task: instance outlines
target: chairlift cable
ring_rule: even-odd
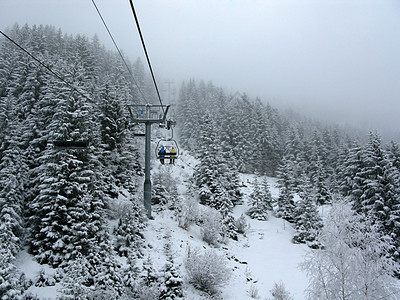
[[[163,113],[164,113],[164,109],[163,105],[159,91],[155,78],[154,74],[149,57],[147,50],[142,33],[140,27],[136,12],[134,6],[133,2],[134,1],[130,0],[130,4],[131,8],[136,24],[140,38],[142,43],[143,49],[144,50],[148,65],[149,68],[151,73],[153,82],[156,90],[159,101],[160,102]]]
[[[27,50],[24,48],[11,38],[2,31],[0,29],[0,33],[22,51],[32,58],[33,59],[40,65],[46,69],[47,71],[60,80],[73,90],[89,101],[93,101],[89,97],[85,95],[70,83],[68,82],[61,76],[55,72],[49,67],[45,65],[42,61],[37,58]]]
[[[138,89],[144,101],[147,102],[146,98],[143,93],[134,77],[133,73],[132,72],[122,54],[116,42],[107,25],[101,13],[94,0],[92,0],[92,2],[97,12],[111,39],[124,64],[127,69],[133,80],[133,82]]]

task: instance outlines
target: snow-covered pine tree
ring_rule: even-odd
[[[165,236],[165,242],[164,247],[166,258],[166,262],[162,269],[161,268],[160,277],[161,286],[160,289],[161,293],[160,294],[159,299],[171,300],[175,299],[179,299],[183,297],[183,280],[178,270],[175,266],[174,259],[174,255],[172,251],[171,236],[168,231]]]
[[[293,165],[292,159],[295,159],[291,156],[287,157],[284,157],[281,164],[278,169],[277,176],[278,174],[278,179],[279,195],[277,200],[275,212],[277,217],[280,217],[290,222],[293,222],[295,204],[294,203],[294,191],[295,187]]]
[[[289,191],[294,192],[296,185],[295,178],[293,177],[296,177],[295,170],[294,162],[295,158],[291,155],[286,155],[288,156],[284,156],[278,168],[277,173],[278,180],[277,182],[280,188],[284,188]]]
[[[395,248],[393,252],[393,256],[399,262],[400,250],[400,202],[400,188],[397,183],[400,182],[400,153],[398,145],[396,143],[392,142],[388,147],[386,151],[386,155],[389,162],[385,167],[384,172],[385,182],[384,188],[385,198],[387,207],[390,207],[390,212],[386,215],[380,213],[380,218],[382,221],[385,228],[386,233],[391,235],[393,239],[395,244]]]
[[[88,256],[89,262],[93,269],[93,279],[95,287],[95,290],[92,297],[94,299],[118,299],[123,294],[124,286],[124,281],[122,275],[122,268],[116,257],[116,253],[113,249],[112,240],[108,234],[105,234],[97,240],[96,244],[92,244],[92,251]]]
[[[169,209],[173,209],[177,208],[178,194],[177,188],[177,184],[173,171],[169,168],[162,168],[161,164],[158,169],[153,173],[153,179],[152,204],[161,204],[160,209],[163,210],[167,208]]]
[[[272,209],[271,202],[272,198],[270,194],[264,194],[260,186],[256,175],[253,182],[253,191],[249,197],[249,205],[250,207],[247,213],[251,218],[259,220],[264,221],[268,220],[268,211]]]
[[[397,183],[399,176],[398,169],[392,164],[390,156],[382,147],[379,135],[370,132],[368,144],[363,147],[356,147],[351,149],[345,162],[345,169],[342,176],[342,191],[352,200],[353,206],[357,212],[365,215],[366,219],[374,219],[383,225],[384,232],[393,237],[399,236],[399,226],[396,225],[400,219],[399,202],[399,197],[400,191]],[[400,254],[397,239],[395,239],[396,249],[392,251],[394,257],[398,258]]]
[[[239,175],[232,153],[234,151],[230,151],[224,154],[224,159],[226,163],[226,167],[221,171],[223,171],[221,179],[221,183],[224,188],[228,194],[227,196],[231,201],[233,206],[235,206],[243,203],[242,194],[240,190]]]
[[[25,189],[27,173],[27,166],[23,155],[23,151],[20,147],[21,144],[20,139],[21,133],[19,133],[15,124],[9,124],[6,135],[3,140],[3,147],[0,158],[0,242],[0,247],[10,252],[11,257],[15,256],[21,248],[23,241],[20,240],[24,234],[24,224],[23,216],[25,197]]]
[[[154,174],[153,178],[152,187],[152,205],[161,205],[159,206],[155,206],[154,209],[156,210],[160,209],[161,210],[165,209],[166,205],[169,201],[169,194],[165,186],[164,185],[164,181],[162,176],[157,176],[157,174]]]
[[[138,289],[137,292],[136,299],[144,299],[142,300],[151,299],[158,299],[161,293],[160,284],[160,275],[158,271],[154,268],[152,260],[149,255],[143,262],[141,271],[139,275]]]
[[[115,84],[110,79],[106,79],[106,81],[100,90],[100,97],[99,104],[100,114],[99,118],[101,138],[101,144],[107,152],[116,149],[120,149],[123,145],[128,120],[124,112],[124,106],[127,101],[123,101],[127,94],[127,91],[123,88],[128,84]]]
[[[2,244],[1,243],[0,250],[0,299],[21,299],[24,291],[28,288],[28,283],[23,274],[20,273],[15,264],[15,258],[12,254],[11,251],[4,247],[8,244]],[[3,228],[0,224],[0,234],[2,235]],[[3,243],[4,240],[2,236],[0,242]]]
[[[319,214],[316,204],[316,197],[313,191],[312,187],[310,183],[306,184],[302,186],[301,191],[299,195],[301,199],[296,203],[296,207],[294,211],[294,219],[296,232],[293,237],[293,242],[298,243],[305,243],[311,248],[318,248],[321,246],[317,239],[319,233],[323,226],[322,220]]]
[[[215,125],[208,115],[204,116],[200,129],[200,148],[198,152],[200,160],[199,164],[195,166],[194,177],[197,185],[200,189],[199,194],[201,204],[207,205],[221,211],[221,213],[225,215],[229,213],[233,206],[233,203],[226,188],[225,188],[224,183],[230,181],[230,179],[225,177],[225,171],[228,171],[228,165],[221,152],[221,148],[217,143],[217,135]]]
[[[114,248],[117,253],[122,256],[130,257],[132,255],[131,252],[140,252],[144,239],[142,231],[145,226],[144,220],[143,218],[144,216],[141,211],[137,206],[132,204],[124,215],[120,217],[118,224],[114,231],[115,240],[114,244]]]
[[[17,133],[15,126],[10,126],[8,133],[3,140],[3,150],[0,156],[0,253],[0,299],[15,299],[21,296],[26,284],[24,277],[20,273],[15,266],[16,260],[16,256],[21,249],[23,244],[23,237],[25,233],[23,218],[23,209],[25,198],[25,188],[27,169],[24,159],[23,152],[19,147],[18,139],[21,135]]]
[[[68,266],[65,267],[65,273],[62,281],[63,287],[61,291],[63,295],[61,299],[88,299],[93,293],[95,288],[93,279],[92,268],[87,258],[78,253],[76,258],[69,262]]]
[[[360,209],[359,199],[362,193],[362,179],[359,175],[361,170],[364,166],[364,150],[360,145],[356,144],[351,147],[348,152],[345,159],[342,167],[337,170],[341,173],[339,177],[340,181],[339,184],[341,193],[346,197],[350,197],[354,201],[354,205],[357,210]]]
[[[359,175],[362,179],[361,194],[359,200],[358,198],[359,204],[355,207],[359,207],[358,212],[362,212],[366,215],[372,214],[376,215],[379,211],[383,210],[385,199],[383,184],[383,172],[385,167],[388,163],[384,155],[383,148],[382,150],[380,137],[376,134],[370,133],[369,140],[364,153],[364,167],[360,170]]]
[[[310,178],[312,183],[315,188],[315,194],[316,200],[319,205],[327,204],[331,203],[332,199],[332,197],[328,184],[328,177],[325,171],[321,157],[318,156],[315,165],[314,171]]]
[[[393,141],[391,141],[386,147],[386,152],[387,156],[391,163],[393,167],[397,168],[400,172],[400,148],[399,144]]]
[[[171,300],[175,299],[179,299],[183,297],[183,290],[182,286],[183,284],[183,280],[180,275],[178,271],[174,265],[173,261],[167,261],[162,269],[160,273],[161,286],[160,290],[161,290],[160,294],[159,299]]]
[[[126,167],[121,162],[121,152],[124,146],[127,123],[123,110],[125,105],[123,100],[126,95],[125,89],[121,86],[116,85],[115,80],[110,79],[111,75],[108,75],[104,83],[100,86],[99,93],[99,102],[95,110],[98,116],[97,120],[99,127],[97,150],[99,163],[97,167],[99,168],[97,173],[101,184],[98,185],[105,198],[116,198],[118,195],[117,187],[123,185],[117,178],[119,175],[124,173]]]
[[[268,181],[267,177],[264,176],[261,182],[261,187],[260,185],[261,192],[264,196],[267,208],[267,209],[272,210],[273,208],[274,198],[273,200],[270,188],[270,185]]]
[[[199,99],[197,85],[193,79],[188,82],[182,84],[179,95],[178,102],[178,114],[179,134],[180,140],[185,146],[189,151],[192,151],[194,156],[197,156],[197,152],[199,147],[198,142],[199,136],[198,129],[201,123],[202,110],[201,107],[201,100]]]
[[[94,174],[92,167],[91,158],[88,151],[71,150],[63,151],[57,151],[50,146],[42,153],[40,171],[40,178],[39,193],[30,205],[31,214],[30,219],[31,228],[30,249],[37,257],[40,262],[56,266],[67,260],[72,259],[80,253],[86,255],[90,252],[90,240],[96,238],[102,231],[101,211],[104,205],[101,199],[94,198],[93,193],[95,187],[92,181]],[[59,103],[59,109],[54,115],[54,119],[51,127],[58,133],[54,135],[55,139],[60,138],[64,140],[89,140],[89,112],[87,103],[77,94],[62,89],[58,95]]]
[[[294,210],[295,208],[294,197],[293,193],[288,190],[284,187],[283,186],[280,190],[279,195],[277,201],[275,212],[276,216],[288,221],[289,222],[294,222]]]
[[[136,292],[137,294],[138,285],[137,287],[139,277],[140,269],[137,265],[137,258],[136,253],[131,252],[129,256],[127,258],[127,263],[126,267],[122,270],[123,282],[123,283],[125,287],[125,294],[130,297],[134,299]]]
[[[80,253],[72,260],[69,260],[63,267],[65,273],[62,281],[64,286],[63,291],[66,299],[118,299],[124,292],[124,286],[125,282],[123,278],[123,272],[119,263],[117,262],[115,253],[112,248],[110,235],[105,234],[95,242],[91,244],[91,252],[85,256]]]
[[[277,110],[271,107],[271,106],[268,102],[265,109],[266,123],[267,133],[265,133],[264,141],[266,141],[265,149],[265,175],[270,176],[276,176],[276,173],[283,154],[280,135],[281,135],[281,128],[282,126],[280,116]]]

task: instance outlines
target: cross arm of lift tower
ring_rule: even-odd
[[[145,170],[144,193],[144,205],[147,212],[147,217],[152,220],[151,211],[151,190],[150,167],[150,160],[151,156],[150,152],[151,146],[151,124],[158,124],[161,126],[170,126],[167,120],[167,115],[170,105],[162,105],[147,104],[143,105],[129,105],[128,107],[133,123],[145,123]]]

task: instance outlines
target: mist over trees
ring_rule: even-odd
[[[149,78],[140,59],[132,63],[127,60],[138,85],[133,84],[131,76],[118,55],[103,48],[97,38],[66,35],[50,26],[15,26],[7,33],[18,43],[59,74],[77,90],[71,88],[9,42],[0,40],[0,254],[1,297],[21,296],[28,284],[15,266],[16,255],[26,247],[38,262],[62,270],[62,274],[52,279],[63,282],[65,297],[94,298],[102,292],[110,298],[123,296],[157,295],[158,299],[173,299],[182,297],[182,281],[173,259],[168,240],[166,247],[168,262],[158,274],[149,258],[140,268],[136,264],[138,257],[142,259],[143,231],[146,225],[138,185],[142,183],[141,146],[130,129],[127,105],[154,99]],[[249,202],[249,217],[266,222],[271,213],[292,223],[296,231],[292,241],[323,251],[337,246],[324,227],[319,211],[323,205],[329,207],[338,199],[347,198],[350,208],[346,212],[371,229],[370,234],[376,237],[379,233],[376,228],[382,229],[380,239],[386,243],[375,245],[389,257],[385,263],[394,265],[386,275],[391,276],[398,271],[394,263],[400,261],[400,147],[394,142],[384,145],[377,133],[370,133],[365,144],[354,135],[339,128],[299,117],[293,114],[281,112],[259,99],[251,99],[245,94],[229,94],[210,83],[192,79],[182,83],[177,103],[179,145],[199,161],[189,182],[193,198],[180,200],[174,180],[170,179],[166,188],[163,171],[153,174],[153,201],[165,209],[173,210],[182,228],[187,229],[193,222],[202,227],[201,234],[209,245],[218,246],[227,239],[237,239],[247,225],[241,220],[235,220],[231,213],[234,207],[244,202],[240,189],[239,173],[277,177],[280,193],[278,199],[272,199],[267,180],[255,180]],[[87,150],[56,149],[52,142],[62,140],[91,141]],[[365,257],[363,239],[356,235],[354,242],[347,247]],[[123,268],[115,257],[119,255],[127,260],[128,268]],[[126,197],[123,207],[115,207],[115,201],[120,197]],[[224,274],[218,274],[221,282],[225,282]],[[309,269],[322,267],[309,264]],[[192,262],[193,271],[200,271]],[[217,283],[211,282],[212,291]]]
[[[209,174],[218,174],[216,164],[223,169],[228,165],[230,172],[245,172],[278,177],[279,195],[272,209],[267,192],[262,195],[258,181],[253,182],[254,191],[250,196],[250,217],[266,220],[269,211],[293,224],[296,231],[292,242],[305,243],[311,248],[321,248],[321,255],[326,255],[328,246],[322,235],[325,231],[323,221],[319,213],[319,207],[323,205],[328,206],[343,198],[348,199],[355,218],[366,228],[380,228],[381,234],[377,231],[371,232],[382,244],[377,243],[373,258],[377,264],[392,266],[377,272],[383,276],[391,277],[399,274],[399,212],[400,205],[399,174],[399,146],[394,141],[387,145],[382,144],[380,136],[376,133],[370,133],[365,144],[355,136],[337,128],[279,112],[259,99],[251,100],[245,95],[228,95],[210,83],[198,82],[191,80],[182,85],[179,101],[179,120],[182,125],[180,135],[181,140],[187,149],[202,162],[196,168],[196,178],[210,178]],[[353,287],[362,299],[371,299],[379,295],[386,297],[393,287],[379,289],[370,282],[356,282]],[[201,197],[211,198],[210,194],[216,196],[222,193],[208,188],[224,181],[215,177],[209,180],[196,181]],[[363,258],[370,255],[363,252],[365,247],[370,247],[370,240],[357,237],[358,241],[350,246],[354,252],[360,251]],[[325,299],[337,299],[341,288],[351,295],[342,299],[359,299],[354,292],[345,287],[335,287]],[[316,268],[329,268],[324,260],[319,259],[315,264],[307,264],[311,274]],[[225,159],[212,162],[205,167],[203,163],[208,160],[213,160],[218,157]],[[368,294],[360,285],[373,289]],[[313,292],[321,290],[312,285]],[[224,209],[236,204],[230,202]],[[312,298],[321,299],[321,294]],[[215,205],[221,197],[210,205]]]

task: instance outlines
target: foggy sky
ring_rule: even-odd
[[[275,106],[282,108],[290,107],[294,110],[318,119],[363,126],[367,129],[390,130],[400,133],[400,1],[396,0],[134,0],[135,5],[150,57],[159,85],[166,79],[175,80],[178,89],[180,81],[192,78],[210,81],[230,92],[245,92],[252,97],[259,97]],[[66,33],[80,33],[91,37],[97,33],[101,42],[111,49],[115,49],[93,5],[91,0],[0,0],[0,29],[4,30],[17,22],[21,26],[25,24],[52,25]],[[119,47],[133,62],[139,55],[145,60],[128,0],[95,0]]]

